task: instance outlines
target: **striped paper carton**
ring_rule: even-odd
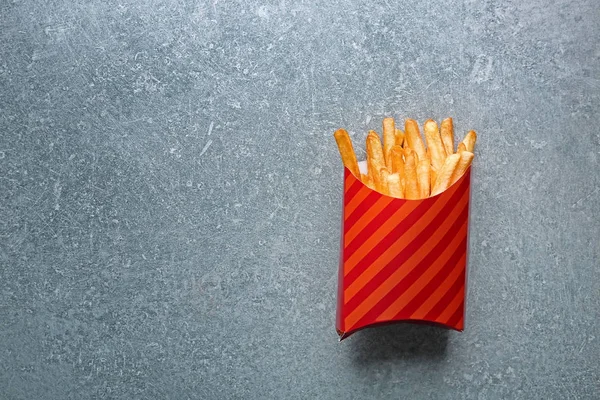
[[[365,327],[401,321],[427,323],[462,331],[464,326],[470,187],[470,169],[454,184],[439,195],[420,200],[397,199],[379,193],[367,187],[345,168],[343,217],[338,289],[337,328],[340,340]]]

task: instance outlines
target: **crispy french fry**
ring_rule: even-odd
[[[417,167],[418,189],[420,198],[425,198],[429,197],[430,193],[430,166],[429,161],[426,159],[419,161]]]
[[[398,173],[402,176],[404,176],[404,169],[403,150],[401,146],[397,144],[393,147],[391,151],[392,167],[392,172],[394,173]]]
[[[361,173],[361,179],[362,183],[369,187],[371,187],[372,183],[371,181],[370,183],[370,179],[369,175]]]
[[[466,135],[462,142],[464,143],[467,151],[473,153],[474,151],[477,136],[475,131],[471,130]]]
[[[452,118],[447,118],[442,121],[440,131],[441,139],[444,145],[445,150],[447,155],[454,154],[454,137],[453,122]]]
[[[350,171],[355,177],[360,177],[360,174],[356,156],[353,147],[351,140],[346,130],[342,129],[338,129],[334,134],[343,163]]]
[[[370,131],[367,137],[366,144],[367,159],[368,171],[368,175],[372,178],[373,184],[376,188],[381,185],[380,178],[380,169],[385,166],[383,151],[380,139],[376,132]]]
[[[385,165],[383,151],[381,141],[379,135],[374,131],[369,131],[367,138],[366,144],[367,158],[371,158],[375,160],[377,164],[381,164],[380,168]]]
[[[417,168],[416,153],[410,149],[405,159],[405,185],[404,194],[407,199],[420,199],[418,185]]]
[[[406,198],[405,194],[406,192],[406,180],[404,176],[400,176],[400,182],[402,190],[403,198]]]
[[[395,130],[395,145],[397,145],[401,146],[404,144],[405,140],[405,133],[401,129],[397,128]]]
[[[412,154],[415,160],[415,163],[418,163],[419,159],[418,155],[410,148],[407,147],[403,149],[404,155],[404,159],[406,164],[406,160],[409,154]]]
[[[432,166],[431,165],[430,176],[430,186],[432,189],[436,181],[438,173],[438,170]]]
[[[370,182],[372,186],[370,186],[372,189],[377,190],[380,186],[380,173],[378,172],[381,168],[377,162],[372,158],[367,158],[368,168],[368,179]]]
[[[466,171],[471,164],[474,157],[474,155],[472,152],[464,151],[460,153],[460,159],[454,171],[450,180],[450,186],[457,182],[462,176]]]
[[[444,164],[445,159],[447,155],[439,131],[438,126],[436,122],[430,119],[424,123],[424,131],[427,144],[427,148],[431,155],[431,165],[438,169]]]
[[[441,169],[438,171],[438,175],[434,186],[431,191],[431,197],[441,193],[449,187],[451,183],[452,174],[453,174],[459,162],[460,158],[460,154],[455,153],[447,157],[445,162]]]
[[[424,159],[426,154],[425,146],[421,137],[418,125],[416,121],[412,119],[407,119],[405,122],[405,141],[408,141],[408,146],[415,151],[419,159]]]
[[[402,189],[401,181],[399,173],[393,173],[388,175],[387,181],[388,179],[388,187],[389,195],[393,197],[399,198],[403,198],[404,197]]]
[[[388,118],[383,119],[383,151],[385,160],[385,164],[388,169],[391,170],[391,156],[390,152],[395,143],[395,122],[393,118]]]
[[[388,178],[390,174],[388,168],[384,167],[380,169],[380,186],[376,189],[381,193],[387,195],[389,194],[388,183]]]
[[[462,152],[467,151],[465,144],[462,141],[458,146],[457,153],[461,153]]]

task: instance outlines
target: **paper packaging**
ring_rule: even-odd
[[[432,324],[460,331],[464,328],[466,277],[471,167],[454,185],[438,195],[420,200],[397,199],[379,193],[367,187],[348,170],[344,167],[344,198],[342,218],[342,231],[338,289],[337,321],[336,327],[341,340],[362,328],[401,321]]]

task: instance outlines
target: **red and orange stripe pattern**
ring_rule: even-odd
[[[462,332],[464,325],[464,306],[467,257],[470,169],[453,185],[441,194],[422,200],[397,199],[379,193],[367,187],[345,168],[344,199],[338,295],[337,330],[342,338],[368,325],[398,321],[417,321],[439,324]]]

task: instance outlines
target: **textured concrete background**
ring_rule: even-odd
[[[201,2],[179,0],[93,1],[47,1],[1,0],[0,6],[0,399],[59,399],[258,398],[597,399],[600,386],[600,45],[600,4],[596,1],[497,1],[433,2],[353,1]],[[385,115],[423,119],[453,116],[460,136],[471,127],[479,132],[473,181],[467,328],[463,334],[423,327],[397,326],[362,332],[338,344],[334,324],[342,171],[332,132],[344,126],[361,145],[368,129],[378,129]]]

